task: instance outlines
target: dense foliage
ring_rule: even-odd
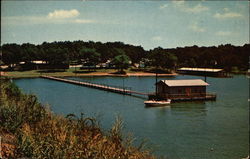
[[[117,68],[120,69],[120,72],[123,72],[123,69],[125,69],[129,67],[129,60],[130,60],[128,56],[124,53],[123,53],[120,55],[115,56],[113,60],[112,61],[113,64],[119,67]]]
[[[121,131],[122,120],[117,120],[112,128],[107,132],[102,130],[95,119],[82,116],[78,118],[72,114],[69,114],[66,118],[58,115],[53,114],[50,110],[41,105],[37,100],[36,96],[23,94],[18,88],[17,86],[7,80],[1,79],[0,95],[0,124],[1,148],[1,154],[3,158],[24,158],[24,157],[40,159],[69,159],[74,158],[109,159],[113,158],[130,159],[151,159],[156,158],[151,155],[149,151],[144,149],[141,145],[137,147],[133,146],[132,143],[133,138],[124,135]]]
[[[159,68],[192,67],[225,68],[228,72],[236,68],[242,70],[246,70],[248,67],[248,62],[250,54],[250,44],[246,44],[243,46],[234,46],[230,44],[207,47],[203,47],[193,46],[180,48],[166,49],[160,47],[147,51],[140,46],[136,46],[125,44],[121,42],[109,42],[105,43],[89,41],[90,42],[78,41],[65,41],[63,42],[53,42],[49,43],[45,42],[39,45],[30,44],[28,43],[20,45],[16,44],[5,44],[1,46],[2,54],[2,59],[5,64],[16,64],[20,62],[29,62],[33,60],[42,60],[52,65],[70,63],[83,63],[93,65],[106,62],[108,60],[112,60],[119,55],[125,54],[131,61],[132,65],[136,63],[144,62],[147,66],[151,66]]]

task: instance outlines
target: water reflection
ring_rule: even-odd
[[[185,102],[175,103],[171,104],[171,109],[172,113],[183,114],[183,115],[192,116],[202,116],[206,115],[207,111],[207,105],[205,101],[197,101],[193,102]]]
[[[207,111],[208,111],[206,102],[204,101],[196,101],[194,102],[185,102],[171,103],[171,104],[167,106],[157,107],[147,107],[145,106],[146,109],[152,110],[158,114],[158,115],[163,116],[169,114],[180,114],[190,116],[205,116]]]
[[[158,108],[156,112],[157,116],[166,116],[166,115],[171,113],[171,106],[164,106],[166,107]]]

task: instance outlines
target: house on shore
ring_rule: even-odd
[[[170,99],[173,101],[193,100],[214,100],[216,99],[216,95],[211,93],[207,93],[206,90],[206,88],[209,84],[200,79],[191,79],[187,80],[162,80],[156,83],[156,96],[162,100]]]
[[[180,68],[176,71],[179,72],[177,73],[184,74],[199,75],[206,76],[223,77],[228,77],[228,76],[224,70],[222,69],[206,68],[196,68],[182,67],[184,68]]]
[[[67,69],[69,68],[69,64],[65,63],[51,64],[45,61],[39,60],[35,60],[33,61],[29,61],[23,62],[25,61],[19,62],[19,68],[16,69],[23,70],[31,70],[46,69]]]

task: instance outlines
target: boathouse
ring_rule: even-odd
[[[182,67],[184,68],[180,68],[176,71],[179,72],[177,73],[184,74],[199,75],[206,76],[223,77],[227,77],[228,76],[224,70],[223,69],[207,68],[194,68]]]
[[[157,96],[161,99],[170,99],[178,101],[179,100],[200,100],[215,99],[217,95],[209,93],[206,92],[206,88],[209,84],[200,79],[190,79],[188,80],[162,80],[156,83],[156,92]]]

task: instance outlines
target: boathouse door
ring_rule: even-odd
[[[191,92],[191,88],[186,88],[185,91],[186,91],[186,95],[189,96],[190,96]]]

